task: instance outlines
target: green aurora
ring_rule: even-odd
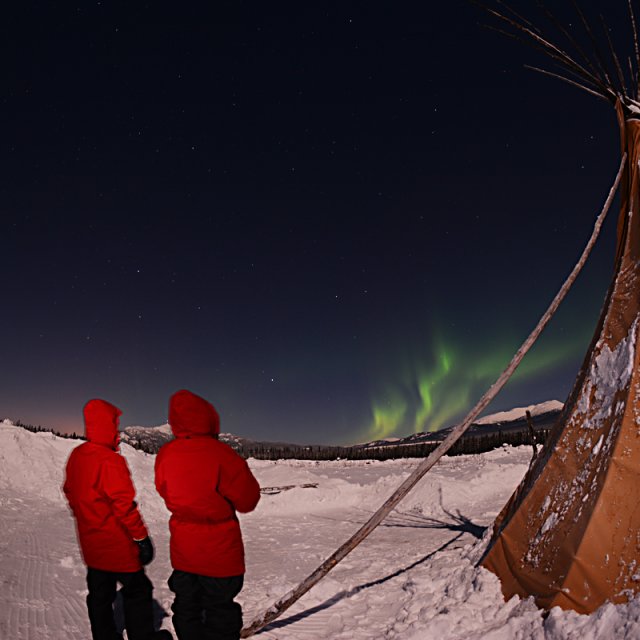
[[[503,336],[502,341],[495,339],[496,348],[456,348],[455,341],[439,339],[433,341],[431,348],[415,357],[405,357],[396,376],[385,384],[371,402],[372,419],[365,437],[372,440],[427,431],[435,431],[453,424],[464,415],[503,371],[520,345],[516,339],[505,340]],[[591,330],[575,332],[570,338],[562,336],[540,341],[524,359],[508,384],[513,385],[533,382],[569,361],[576,360],[585,352]]]

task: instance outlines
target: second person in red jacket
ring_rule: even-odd
[[[180,390],[170,398],[169,420],[175,439],[162,447],[157,456],[155,468],[155,483],[170,512],[170,552],[173,571],[168,584],[175,594],[173,624],[179,640],[188,640],[213,637],[223,640],[237,640],[242,626],[242,609],[234,599],[242,588],[245,570],[243,541],[236,512],[249,512],[256,508],[260,495],[259,486],[245,460],[219,439],[219,417],[213,405],[187,390]]]

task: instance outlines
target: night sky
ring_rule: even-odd
[[[170,394],[186,387],[212,401],[221,413],[222,430],[257,439],[344,444],[454,425],[492,383],[540,317],[577,260],[618,169],[619,140],[613,107],[576,89],[522,68],[525,63],[547,64],[539,54],[479,26],[488,19],[468,2],[216,2],[212,3],[104,2],[79,3],[22,2],[3,9],[1,86],[0,416],[68,431],[82,431],[82,406],[91,397],[102,397],[123,408],[122,425],[164,424]],[[616,211],[614,207],[596,251],[559,314],[489,412],[566,397],[591,336],[612,270]],[[629,41],[625,0],[598,2],[581,3],[590,16],[605,11],[622,43]],[[513,4],[546,26],[533,1]],[[558,2],[560,15],[574,24],[570,2]]]

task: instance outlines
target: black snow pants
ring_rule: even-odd
[[[168,583],[175,596],[172,607],[174,628],[179,640],[239,640],[242,626],[242,610],[240,605],[233,600],[243,587],[244,575],[219,578],[203,576],[174,569]]]
[[[93,640],[115,640],[122,637],[116,631],[113,608],[113,603],[116,597],[118,581],[122,584],[122,591],[125,625],[129,640],[150,640],[154,637],[152,585],[143,569],[137,572],[111,572],[88,568],[87,575],[87,583],[89,592],[87,598],[87,604]]]

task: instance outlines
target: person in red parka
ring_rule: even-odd
[[[117,451],[119,439],[118,430],[120,410],[104,400],[92,399],[84,407],[85,434],[87,441],[74,449],[68,458],[63,489],[75,518],[81,551],[87,567],[87,605],[93,640],[122,640],[115,627],[113,608],[118,582],[122,584],[125,624],[129,640],[170,640],[172,636],[168,631],[154,632],[153,616],[152,585],[142,568],[153,559],[153,546],[135,501],[135,491],[126,461]]]
[[[260,489],[245,460],[219,439],[219,416],[212,404],[187,390],[180,390],[171,397],[169,407],[169,420],[175,439],[162,446],[156,458],[155,471],[156,488],[170,510],[170,552],[173,571],[168,583],[175,596],[172,607],[174,628],[180,640],[211,638],[222,640],[237,640],[242,626],[242,607],[233,600],[242,588],[245,570],[243,541],[236,512],[251,512],[260,499]]]

